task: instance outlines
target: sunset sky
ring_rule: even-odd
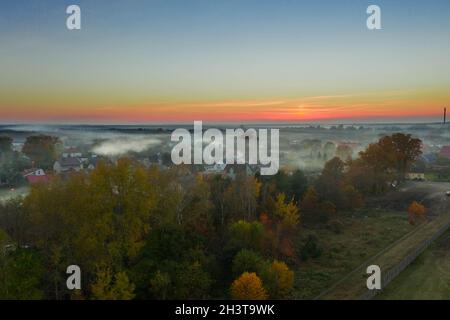
[[[0,5],[0,123],[130,123],[189,122],[196,120],[216,122],[281,121],[340,121],[437,120],[445,106],[450,107],[450,1],[446,0],[389,0],[340,0],[301,1],[297,0],[93,0],[89,1],[71,0],[1,0]],[[66,7],[71,4],[79,4],[82,11],[82,29],[77,31],[66,30]],[[378,4],[382,11],[382,30],[371,31],[366,28],[366,9],[369,4]]]

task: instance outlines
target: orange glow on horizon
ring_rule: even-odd
[[[95,107],[90,108],[71,106],[63,108],[59,107],[27,108],[23,107],[7,108],[0,108],[0,122],[10,121],[53,122],[61,121],[66,122],[115,123],[172,122],[191,122],[195,120],[200,120],[212,122],[253,122],[257,121],[272,122],[323,121],[345,119],[359,119],[363,120],[378,119],[425,118],[440,117],[443,108],[449,100],[445,97],[436,98],[426,96],[412,97],[399,93],[383,93],[385,94],[357,95],[322,96],[293,99],[253,100],[180,103],[155,103],[139,105],[125,106]]]

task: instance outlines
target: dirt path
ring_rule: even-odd
[[[400,196],[405,195],[416,195],[419,201],[423,203],[429,210],[429,214],[433,217],[441,213],[445,212],[450,211],[450,197],[446,195],[446,191],[450,191],[450,183],[446,182],[432,182],[425,181],[421,182],[410,182],[406,183],[404,187],[400,188],[398,193]]]

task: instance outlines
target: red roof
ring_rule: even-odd
[[[41,182],[46,182],[50,181],[50,177],[46,175],[41,176],[33,175],[28,175],[30,176],[26,176],[27,180],[30,184],[40,183]]]
[[[446,157],[450,158],[450,146],[446,146],[442,147],[441,152],[440,150],[440,155]]]

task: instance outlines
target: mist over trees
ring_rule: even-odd
[[[33,136],[28,136],[23,147],[22,151],[30,160],[34,162],[35,166],[40,167],[44,169],[48,169],[52,167],[54,162],[62,151],[61,148],[62,146],[60,141],[57,137],[45,135],[31,135]]]
[[[0,136],[0,186],[5,185],[9,186],[11,185],[20,184],[23,180],[22,171],[29,166],[30,161],[18,152],[13,150],[13,144],[12,146],[13,138],[6,136]]]
[[[270,177],[254,176],[238,173],[234,179],[219,176],[208,177],[192,174],[181,166],[163,170],[155,166],[148,168],[130,158],[120,158],[116,163],[100,162],[92,172],[79,172],[63,177],[56,177],[49,182],[33,185],[28,196],[0,204],[0,244],[12,249],[2,251],[0,258],[0,299],[202,299],[211,298],[258,299],[290,299],[294,287],[295,271],[306,260],[319,258],[324,252],[319,240],[313,236],[303,238],[303,230],[335,221],[341,214],[364,206],[365,198],[385,192],[393,180],[402,178],[410,165],[421,154],[421,141],[408,135],[395,134],[372,144],[354,160],[334,157],[327,162],[320,175],[313,179],[306,177],[302,171],[282,172]],[[24,147],[29,157],[43,165],[48,164],[58,151],[58,140],[40,137],[27,140]],[[66,287],[66,267],[72,264],[79,265],[82,271],[82,291],[69,291]],[[414,219],[422,215],[422,208],[414,203],[409,212]],[[2,153],[10,153],[8,139],[0,139]]]

